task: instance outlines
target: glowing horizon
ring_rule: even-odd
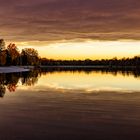
[[[140,55],[140,41],[138,40],[124,40],[112,41],[86,40],[87,41],[75,42],[69,41],[51,42],[53,43],[41,42],[25,42],[17,43],[17,45],[20,50],[24,48],[34,48],[38,50],[40,57],[44,57],[50,59],[70,60],[75,59],[75,60],[94,59],[108,59],[116,57],[119,58],[128,57],[132,57]]]

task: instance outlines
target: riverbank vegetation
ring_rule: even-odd
[[[15,44],[11,43],[10,43],[6,48],[5,43],[3,39],[0,39],[0,66],[6,66],[15,65],[13,66],[20,65],[35,65],[33,66],[39,65],[39,56],[37,50],[36,50],[32,48],[28,48],[22,49],[21,53],[18,48]]]

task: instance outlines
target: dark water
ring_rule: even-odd
[[[69,70],[53,69],[49,70],[36,70],[31,72],[8,74],[0,74],[0,140],[64,140],[69,139],[71,140],[76,139],[85,140],[89,139],[100,140],[133,140],[140,139],[140,82],[139,73],[134,71],[116,71],[94,70]]]

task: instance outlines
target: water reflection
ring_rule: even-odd
[[[113,68],[99,67],[51,67],[47,68],[42,68],[42,73],[47,74],[45,73],[50,73],[59,72],[57,71],[62,72],[80,72],[78,73],[84,72],[88,74],[92,73],[93,72],[105,74],[111,73],[112,74],[115,76],[119,75],[117,74],[122,74],[124,76],[129,76],[131,75],[137,78],[138,77],[140,77],[140,69],[129,67],[131,68],[127,67],[128,68],[122,67]]]
[[[136,90],[140,91],[140,83],[139,74],[133,71],[116,71],[96,70],[68,69],[66,70],[60,69],[48,69],[36,70],[24,73],[4,74],[0,74],[0,97],[5,97],[0,100],[0,128],[1,132],[0,139],[11,139],[15,140],[38,139],[63,139],[62,135],[66,140],[68,136],[71,139],[80,139],[81,137],[85,137],[85,139],[104,139],[106,140],[116,138],[118,137],[123,140],[127,139],[137,139],[137,135],[139,138],[140,122],[140,92],[127,93],[125,92],[111,92],[114,90]],[[95,89],[104,90],[103,92],[96,92]],[[106,91],[109,89],[113,90],[110,92]]]
[[[6,87],[4,85],[0,85],[0,97],[4,97],[6,91]]]
[[[12,73],[4,74],[0,74],[0,97],[4,97],[6,90],[6,89],[10,92],[15,92],[19,82],[20,81],[22,85],[30,86],[34,86],[37,82],[39,77],[40,77],[40,73],[41,74],[39,70],[35,70],[35,71],[26,72],[22,73]]]
[[[79,90],[83,89],[89,91],[100,89],[104,90],[111,89],[118,89],[123,90],[121,89],[130,90],[134,90],[136,89],[140,91],[139,82],[140,72],[139,70],[127,69],[129,70],[121,69],[113,69],[85,68],[71,68],[67,67],[63,68],[55,67],[51,67],[53,68],[39,69],[28,72],[21,73],[1,74],[0,75],[0,97],[4,97],[6,91],[10,92],[14,92],[19,88],[23,86],[25,87],[28,86],[35,86],[39,88],[40,89],[44,87],[46,88],[44,89],[50,88],[50,87],[54,89],[79,89]]]

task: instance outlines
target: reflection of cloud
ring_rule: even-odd
[[[27,90],[38,92],[42,92],[53,91],[71,93],[71,92],[74,93],[74,92],[78,93],[76,92],[81,93],[92,93],[96,92],[94,93],[99,92],[121,92],[125,93],[125,92],[129,93],[134,92],[134,90],[130,90],[122,88],[114,87],[94,87],[96,88],[90,87],[86,87],[88,86],[83,87],[77,86],[79,87],[69,87],[61,86],[54,84],[46,84],[45,86],[41,85],[43,86],[39,85],[35,86],[32,88],[31,88],[27,86],[22,86],[18,88],[18,90],[22,90],[29,91]]]
[[[46,73],[46,75],[43,75],[39,78],[38,83],[31,87],[26,85],[27,84],[19,86],[18,87],[19,90],[34,91],[44,91],[42,92],[49,91],[57,91],[68,92],[77,91],[88,93],[104,91],[114,91],[118,92],[123,91],[123,92],[134,91],[139,91],[139,80],[138,80],[131,75],[126,75],[125,77],[121,74],[123,73],[118,73],[117,76],[112,75],[112,73],[111,72],[107,73],[102,73],[101,71],[97,72],[94,71],[88,74],[87,74],[84,72],[78,73],[80,72],[63,72]]]
[[[102,91],[126,91],[126,90],[121,88],[115,87],[99,87],[97,88],[92,88],[85,90],[88,92],[99,91],[97,92]]]
[[[17,89],[21,90],[25,90],[36,91],[43,91],[54,90],[52,91],[56,90],[60,91],[65,90],[73,90],[73,88],[69,88],[61,86],[60,86],[53,84],[48,84],[44,85],[37,85],[32,88],[31,88],[28,86],[21,86]]]
[[[1,36],[8,40],[21,41],[25,41],[36,40],[45,41],[69,39],[73,39],[77,38],[81,39],[89,39],[87,38],[96,39],[107,39],[111,40],[123,38],[127,39],[140,39],[140,19],[139,15],[140,11],[139,6],[140,8],[140,1],[136,0],[29,0],[31,1],[23,0],[1,0],[0,9],[0,23],[1,29],[0,27]]]

